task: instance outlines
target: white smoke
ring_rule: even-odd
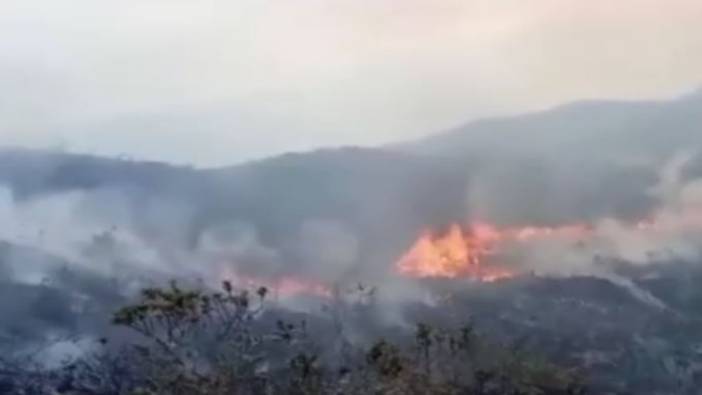
[[[555,236],[519,245],[512,253],[512,260],[518,263],[521,269],[540,275],[562,277],[584,275],[605,278],[630,291],[633,296],[646,303],[661,308],[665,306],[663,302],[639,287],[631,280],[617,273],[614,264],[646,265],[670,262],[699,262],[702,258],[702,180],[686,180],[683,172],[696,156],[689,154],[680,154],[664,166],[659,173],[659,181],[650,192],[660,202],[647,218],[636,222],[605,218],[595,222],[588,234],[578,239]]]

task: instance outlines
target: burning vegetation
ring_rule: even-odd
[[[282,275],[274,277],[255,276],[239,273],[228,269],[219,276],[231,282],[237,287],[243,289],[255,289],[262,286],[270,290],[274,299],[283,298],[283,299],[301,296],[312,296],[324,298],[330,298],[334,295],[332,287],[320,281],[295,275]]]
[[[573,247],[582,247],[596,245],[611,236],[594,225],[582,223],[557,226],[538,226],[500,227],[486,222],[477,222],[464,227],[455,222],[442,231],[426,229],[402,256],[394,263],[393,272],[403,278],[416,279],[464,279],[489,283],[512,278],[527,270],[520,260],[519,252],[541,248],[544,242],[559,243]],[[299,296],[314,296],[328,299],[333,296],[333,286],[321,280],[293,275],[286,275],[269,278],[233,272],[228,268],[222,278],[231,279],[238,287],[250,288],[257,285],[263,285],[272,290],[274,297],[288,298]],[[623,230],[634,237],[648,237],[659,234],[665,230],[665,226],[654,218],[627,224],[620,224]],[[518,251],[516,256],[509,253]]]
[[[468,278],[483,282],[492,282],[513,277],[518,273],[514,270],[499,262],[499,254],[503,246],[510,244],[522,244],[545,238],[564,238],[575,241],[589,237],[592,231],[585,225],[573,225],[558,227],[530,227],[500,229],[490,224],[478,223],[470,226],[467,230],[456,224],[451,225],[446,233],[439,233],[432,231],[425,231],[404,256],[399,259],[395,266],[396,271],[404,276],[414,278]]]
[[[488,229],[474,228],[467,232],[457,225],[452,225],[446,234],[441,235],[426,230],[411,248],[396,264],[397,271],[402,275],[415,278],[452,278],[467,277],[487,281],[513,276],[509,270],[486,266],[485,261],[494,251],[494,245],[499,235]]]

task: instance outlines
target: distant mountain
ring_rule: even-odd
[[[449,161],[430,160],[401,153],[372,149],[347,148],[286,155],[233,167],[202,170],[160,164],[38,151],[12,150],[0,151],[0,184],[10,189],[18,202],[36,200],[67,192],[80,191],[88,195],[82,215],[99,215],[103,221],[111,216],[122,222],[126,214],[141,233],[167,235],[178,229],[191,249],[196,246],[206,231],[238,222],[254,229],[261,242],[269,246],[292,249],[283,251],[290,261],[303,260],[294,250],[297,242],[291,241],[306,223],[332,223],[358,238],[363,251],[376,253],[389,260],[413,238],[418,230],[428,225],[448,223],[465,215],[464,203],[466,172]],[[110,204],[113,195],[119,195],[118,204]]]
[[[559,161],[602,161],[624,163],[663,161],[682,150],[702,149],[702,89],[672,101],[649,101],[635,102],[613,101],[589,101],[572,103],[546,111],[517,116],[482,120],[416,141],[392,146],[396,149],[417,154],[434,155],[470,159],[481,158],[488,159],[536,157]]]
[[[349,148],[290,154],[225,168],[197,169],[163,164],[40,151],[20,150],[0,150],[0,184],[9,188],[18,202],[64,192],[79,191],[96,194],[93,213],[122,220],[127,217],[142,233],[164,235],[178,230],[192,248],[198,244],[206,231],[235,222],[250,225],[264,244],[280,248],[293,261],[306,259],[301,255],[296,258],[295,242],[290,240],[306,223],[323,221],[335,223],[358,239],[363,261],[386,260],[402,252],[422,228],[479,219],[506,224],[557,224],[598,219],[603,217],[638,218],[646,215],[657,203],[649,191],[658,181],[659,169],[678,152],[702,150],[702,91],[673,101],[649,102],[587,102],[571,104],[540,113],[474,122],[463,127],[424,139],[373,149]],[[109,194],[120,194],[120,202],[128,202],[126,209],[110,203]],[[702,161],[697,161],[689,177],[702,175]]]
[[[643,215],[656,203],[649,193],[663,167],[677,155],[702,152],[702,90],[670,101],[629,102],[601,101],[578,102],[536,113],[477,121],[449,131],[418,140],[385,147],[414,155],[449,160],[470,169],[473,200],[481,202],[476,209],[482,216],[503,221],[536,221],[561,222],[577,218],[590,219],[605,216],[634,218]],[[687,178],[700,177],[702,173],[702,157],[698,156],[686,168]]]
[[[185,190],[195,188],[198,178],[197,171],[189,168],[172,166],[165,163],[132,161],[50,151],[21,149],[0,149],[0,182],[9,186],[17,198],[21,199],[44,194],[75,190],[88,190],[103,187],[124,187],[145,189],[153,191],[178,189],[179,185]]]

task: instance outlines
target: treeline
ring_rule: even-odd
[[[381,339],[360,345],[347,337],[341,320],[332,313],[332,333],[323,334],[311,327],[306,319],[277,319],[267,311],[268,290],[262,287],[254,292],[235,290],[230,283],[224,282],[221,291],[183,289],[173,282],[169,287],[144,289],[138,303],[123,308],[114,314],[113,322],[133,335],[115,345],[111,339],[101,339],[97,348],[56,368],[47,368],[32,358],[22,360],[6,355],[0,358],[0,394],[35,395],[93,395],[266,395],[270,394],[313,395],[319,394],[436,395],[571,395],[587,393],[584,382],[578,375],[513,349],[493,343],[476,333],[470,323],[457,328],[435,328],[426,324],[418,324],[410,335]]]

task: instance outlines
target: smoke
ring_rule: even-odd
[[[15,323],[7,321],[0,325],[0,338],[12,338],[19,349],[35,344],[102,335],[107,332],[111,313],[134,298],[143,287],[164,284],[173,279],[193,286],[218,287],[225,279],[243,287],[268,286],[280,304],[309,311],[320,307],[319,298],[328,299],[336,287],[346,290],[356,274],[360,248],[358,237],[345,222],[332,219],[311,219],[303,222],[285,238],[274,242],[262,236],[257,224],[243,220],[225,220],[208,223],[200,229],[193,244],[189,239],[197,222],[197,207],[189,206],[177,197],[143,193],[133,188],[106,187],[39,194],[20,200],[11,188],[0,188],[0,282],[7,293],[20,293],[20,299],[7,297],[0,301],[0,312],[16,318]]]
[[[301,177],[290,185],[298,189],[287,191],[287,171],[279,175],[275,166],[267,167],[262,175],[250,169],[245,182],[219,174],[214,180],[218,183],[232,182],[229,188],[192,190],[190,183],[182,187],[193,195],[183,196],[171,184],[151,189],[137,183],[100,182],[94,185],[58,189],[39,179],[32,183],[44,193],[18,195],[16,185],[0,190],[0,240],[6,241],[0,256],[0,279],[9,293],[26,292],[20,304],[9,297],[0,302],[0,311],[18,317],[21,326],[0,323],[0,335],[35,342],[39,339],[97,335],[107,330],[110,313],[133,298],[143,286],[164,284],[172,279],[198,286],[216,287],[225,279],[243,287],[268,286],[282,306],[315,312],[337,294],[347,295],[359,283],[379,287],[374,299],[378,307],[372,319],[380,325],[405,325],[405,307],[411,303],[433,304],[432,286],[404,279],[393,272],[394,260],[400,257],[422,225],[465,220],[454,202],[463,198],[467,181],[471,217],[509,224],[527,223],[532,219],[548,224],[567,224],[574,219],[591,224],[587,240],[556,236],[508,246],[499,257],[521,271],[547,276],[593,276],[605,278],[625,288],[645,303],[659,307],[665,305],[617,271],[612,261],[642,265],[669,260],[699,261],[702,223],[702,180],[687,179],[686,171],[695,157],[684,154],[671,160],[659,173],[658,182],[648,188],[622,183],[623,196],[643,196],[657,203],[644,218],[633,220],[614,215],[588,198],[601,190],[586,191],[598,182],[590,180],[571,191],[573,166],[555,170],[543,163],[515,170],[514,163],[485,165],[468,177],[463,172],[437,177],[424,167],[413,168],[406,174],[397,166],[384,177],[376,177],[385,157],[364,158],[364,170],[348,179],[329,171],[327,190],[331,203],[321,198],[315,184]],[[347,152],[339,174],[348,174],[356,152]],[[330,156],[318,156],[313,169],[328,167]],[[386,177],[404,182],[382,184]],[[296,164],[293,160],[280,165],[285,169]],[[46,170],[44,178],[51,181],[53,172]],[[594,180],[598,170],[588,169]]]
[[[702,235],[702,179],[685,180],[684,174],[687,167],[693,162],[695,155],[687,153],[676,156],[660,170],[659,182],[649,192],[659,200],[659,205],[648,218],[644,219],[633,226],[609,219],[601,221],[598,225],[596,233],[599,239],[608,241],[607,252],[614,257],[636,264],[643,264],[676,259],[688,261],[698,261],[702,255],[701,245]]]
[[[626,289],[640,301],[658,308],[666,308],[663,302],[619,272],[621,264],[641,266],[674,262],[688,262],[696,264],[702,260],[702,179],[685,179],[686,169],[694,162],[695,154],[680,154],[671,159],[659,172],[659,181],[648,191],[659,203],[647,217],[634,221],[615,218],[603,218],[592,222],[588,231],[577,237],[556,232],[549,236],[509,246],[499,256],[521,270],[543,276],[563,277],[576,276],[592,276],[607,279]]]
[[[153,282],[164,282],[170,278],[179,276],[181,261],[168,259],[184,250],[173,242],[175,232],[169,228],[175,224],[171,217],[176,210],[152,210],[149,215],[137,216],[130,204],[130,197],[126,192],[113,189],[83,190],[50,193],[19,200],[9,188],[0,188],[0,286],[3,295],[0,301],[0,315],[13,318],[0,323],[0,337],[6,347],[17,350],[55,342],[70,342],[85,337],[97,337],[109,332],[110,314],[137,294],[140,289]],[[149,240],[148,234],[162,235]]]

